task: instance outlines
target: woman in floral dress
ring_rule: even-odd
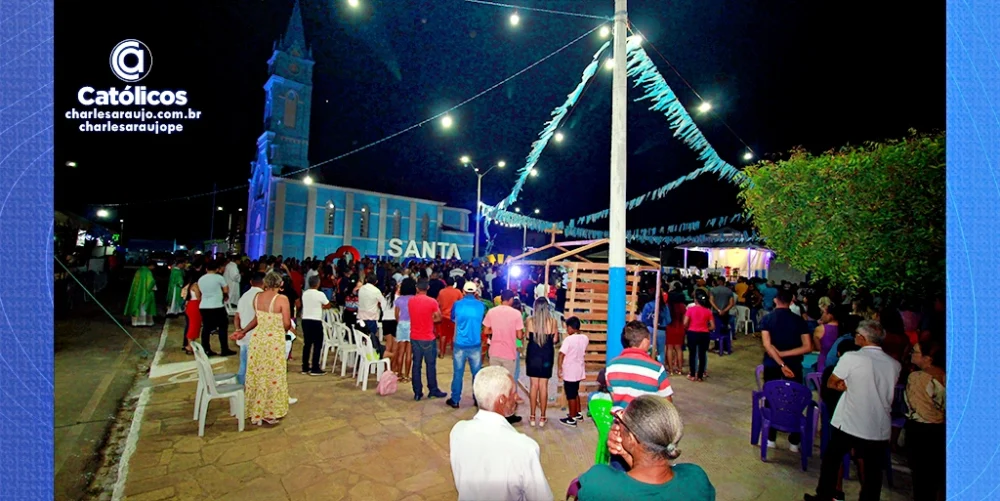
[[[291,310],[287,297],[279,293],[284,281],[280,275],[272,271],[267,273],[264,279],[264,291],[258,294],[255,301],[256,318],[243,329],[239,330],[232,335],[231,339],[240,340],[249,329],[254,331],[249,348],[245,386],[246,412],[252,424],[260,425],[264,423],[275,424],[288,413],[289,405],[289,397],[287,383],[287,371],[285,353],[285,334],[291,327]]]

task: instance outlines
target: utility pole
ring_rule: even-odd
[[[609,218],[610,225],[609,238],[609,266],[608,327],[606,358],[608,363],[622,352],[620,333],[624,327],[626,315],[625,258],[626,210],[626,182],[627,154],[626,128],[627,88],[626,66],[627,52],[626,46],[627,34],[627,0],[615,0],[613,52],[612,125],[611,150]]]
[[[480,257],[479,249],[480,239],[481,203],[482,205],[481,196],[482,180],[485,174],[479,174],[477,171],[477,202],[476,207],[475,228],[474,259]]]

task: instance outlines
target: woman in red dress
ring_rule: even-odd
[[[200,310],[201,292],[197,280],[199,277],[199,273],[188,273],[189,283],[183,288],[182,292],[185,299],[185,314],[187,321],[184,342],[184,349],[186,353],[193,355],[193,349],[190,345],[191,341],[197,339],[200,334],[202,327],[202,320]]]
[[[667,304],[670,310],[671,322],[666,329],[667,358],[667,370],[674,375],[683,375],[683,347],[685,336],[684,317],[687,307],[681,284],[676,281],[667,296]]]

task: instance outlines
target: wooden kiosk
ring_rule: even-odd
[[[608,246],[609,239],[556,242],[555,237],[560,231],[554,228],[546,231],[552,235],[549,244],[508,259],[505,264],[544,267],[546,280],[552,267],[562,267],[568,271],[566,304],[564,311],[564,318],[577,317],[581,322],[581,331],[589,337],[590,341],[585,359],[586,365],[586,379],[581,383],[580,394],[582,399],[597,389],[597,373],[606,366],[608,332],[607,328],[609,277],[609,264],[592,261],[586,256],[602,246]],[[633,250],[626,248],[627,259],[633,263],[626,263],[626,322],[638,318],[638,301],[640,273],[647,272],[656,274],[656,298],[661,296],[661,267],[659,263]],[[530,259],[541,253],[554,250],[559,253],[546,259]],[[654,325],[659,323],[659,301],[656,302]],[[564,405],[565,401],[560,384],[558,400],[559,405]],[[655,348],[655,334],[651,343]],[[621,333],[610,333],[617,336]]]

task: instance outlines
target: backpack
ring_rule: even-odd
[[[376,390],[378,395],[387,396],[395,393],[397,389],[398,379],[397,375],[391,371],[385,371],[379,380]]]

